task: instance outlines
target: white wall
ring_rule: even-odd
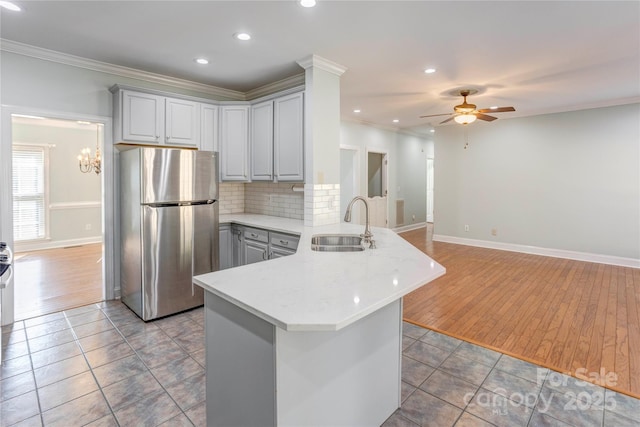
[[[405,226],[426,221],[426,157],[432,150],[433,144],[430,140],[390,130],[383,129],[359,123],[343,120],[341,124],[340,143],[343,145],[359,147],[360,165],[360,191],[362,196],[367,197],[368,179],[366,174],[367,156],[367,149],[374,151],[380,150],[388,152],[389,158],[388,170],[389,228],[396,227],[395,203],[397,199],[405,199]],[[415,220],[411,219],[415,214]]]
[[[522,118],[504,119],[491,123],[474,123],[467,128],[469,147],[464,149],[464,127],[453,125],[439,128],[435,136],[435,192],[434,233],[438,235],[500,242],[635,259],[640,259],[640,104],[628,105]],[[491,229],[497,229],[497,236],[492,236]],[[469,224],[469,232],[464,231],[464,224]]]

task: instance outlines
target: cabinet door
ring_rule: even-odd
[[[231,228],[229,224],[221,224],[219,227],[219,269],[221,270],[233,267],[233,253]]]
[[[269,259],[274,259],[295,254],[296,251],[291,249],[287,249],[278,247],[271,247],[269,257]]]
[[[244,265],[243,248],[244,243],[243,232],[243,227],[233,226],[231,228],[231,241],[232,252],[231,261],[233,267]]]
[[[122,96],[122,137],[124,141],[128,141],[159,144],[163,142],[164,138],[164,98],[159,96],[148,94],[127,91],[123,91]]]
[[[248,124],[249,106],[221,106],[220,137],[221,150],[220,151],[221,181],[248,181],[249,176],[248,171]]]
[[[218,144],[218,107],[213,105],[201,104],[201,112],[200,116],[201,120],[201,139],[200,150],[213,151],[219,151]]]
[[[273,101],[269,101],[254,105],[251,108],[251,152],[250,156],[251,160],[251,179],[255,181],[260,180],[273,181]]]
[[[250,264],[252,263],[264,261],[268,259],[268,244],[261,242],[252,240],[244,239],[243,250],[244,260],[245,264]]]
[[[302,182],[304,178],[304,103],[303,93],[296,93],[285,97],[277,98],[274,102],[274,173],[276,181],[289,181]]]
[[[171,145],[180,145],[197,147],[199,139],[199,104],[190,101],[168,98],[166,98],[165,109],[166,130],[165,135],[165,143]]]

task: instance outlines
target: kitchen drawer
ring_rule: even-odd
[[[271,246],[274,246],[291,249],[295,251],[297,248],[299,240],[299,236],[290,235],[271,232],[270,235],[270,242]]]
[[[244,238],[256,241],[267,243],[269,242],[269,231],[260,229],[245,227],[244,230]]]

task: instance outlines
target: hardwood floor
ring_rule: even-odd
[[[19,253],[15,254],[14,298],[15,320],[21,320],[102,301],[102,247],[100,243],[86,245]]]
[[[421,229],[399,234],[448,269],[446,275],[404,297],[404,317],[407,321],[574,376],[600,380],[599,384],[640,399],[640,269],[622,267],[473,247],[432,241],[431,230]]]

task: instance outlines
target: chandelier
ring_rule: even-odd
[[[100,125],[96,123],[96,130],[97,134],[96,141],[96,153],[94,157],[91,156],[91,152],[90,148],[86,147],[81,150],[81,154],[77,156],[79,163],[79,168],[82,173],[88,173],[93,171],[97,174],[100,174],[101,170],[101,153],[99,143]]]

